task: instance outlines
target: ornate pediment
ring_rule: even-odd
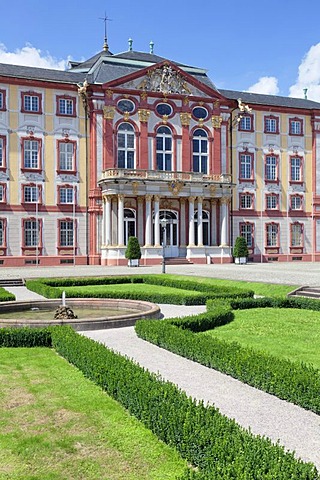
[[[138,89],[145,91],[155,92],[159,92],[165,94],[179,94],[188,95],[192,93],[184,77],[170,65],[165,64],[159,68],[151,70],[147,73],[147,76],[143,80],[138,86]]]

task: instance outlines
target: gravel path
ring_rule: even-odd
[[[242,426],[251,429],[252,433],[267,436],[274,442],[278,441],[288,450],[295,451],[297,457],[315,464],[320,471],[320,416],[258,390],[228,376],[167,351],[138,338],[135,333],[133,327],[126,328],[84,332],[84,335],[101,342],[116,351],[131,358],[150,371],[160,374],[163,378],[176,384],[192,397],[215,405],[225,415],[236,420]],[[172,306],[170,306],[171,312],[172,317]],[[180,306],[181,316],[183,314]]]

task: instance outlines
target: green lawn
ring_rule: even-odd
[[[83,377],[82,373],[70,365],[53,351],[45,348],[1,348],[0,356],[0,479],[12,480],[157,480],[174,479],[184,471],[185,464],[176,452],[156,439],[154,435],[91,382]]]
[[[271,297],[276,296],[286,296],[290,292],[299,287],[299,285],[291,285],[273,284],[257,282],[253,282],[230,280],[203,277],[181,276],[177,275],[169,275],[177,279],[181,278],[181,279],[185,280],[189,279],[192,280],[196,280],[199,284],[204,283],[219,286],[235,287],[240,288],[253,290],[256,295],[267,296]]]
[[[257,309],[239,310],[234,311],[235,318],[233,322],[205,333],[227,341],[236,341],[242,345],[265,351],[279,357],[310,364],[320,370],[320,312],[306,310],[294,309],[265,308],[263,309],[255,308]]]

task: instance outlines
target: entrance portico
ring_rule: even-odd
[[[229,231],[228,219],[232,186],[230,175],[205,175],[201,173],[129,170],[110,169],[103,172],[102,179],[98,182],[102,190],[103,204],[101,258],[102,265],[119,265],[126,264],[125,251],[129,235],[137,236],[142,250],[141,265],[156,264],[161,261],[163,253],[169,258],[175,257],[186,258],[194,263],[219,263],[230,262]],[[166,229],[161,229],[161,221],[164,217],[166,221]]]

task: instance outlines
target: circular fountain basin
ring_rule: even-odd
[[[161,317],[161,312],[159,306],[149,302],[124,299],[110,299],[82,298],[80,299],[68,299],[66,303],[80,318],[72,319],[54,319],[54,314],[56,309],[61,306],[61,299],[54,300],[26,301],[22,301],[4,302],[0,303],[0,327],[42,327],[60,325],[71,325],[76,331],[93,330],[131,326],[139,319],[157,319]],[[33,311],[35,317],[38,310],[46,310],[48,314],[48,318],[33,318]],[[90,310],[90,315],[84,315],[84,319],[79,313],[84,309],[86,311]],[[11,317],[13,312],[17,314],[15,318],[4,318],[7,312]],[[112,309],[112,314],[107,313]],[[118,315],[115,310],[119,311]]]

